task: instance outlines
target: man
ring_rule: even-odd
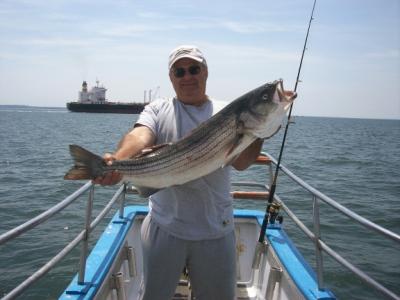
[[[143,248],[144,282],[143,300],[168,300],[172,298],[183,268],[187,267],[195,297],[199,300],[232,300],[235,296],[236,270],[236,260],[232,200],[230,196],[230,167],[225,167],[203,177],[185,184],[164,189],[149,197],[149,213],[143,223],[141,235]],[[116,152],[104,156],[105,161],[110,164],[115,160],[131,158],[139,153],[145,148],[169,142],[176,142],[213,115],[216,111],[213,101],[206,95],[206,83],[208,75],[207,63],[201,51],[196,46],[180,46],[172,51],[169,58],[169,76],[176,94],[172,100],[156,100],[145,107],[134,127],[121,141]],[[257,157],[262,147],[262,140],[255,140],[231,165],[239,170],[246,169]],[[122,177],[117,173],[113,173],[103,178],[98,178],[93,182],[105,185],[116,184]]]

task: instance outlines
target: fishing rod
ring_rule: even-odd
[[[272,184],[269,192],[268,203],[261,228],[258,243],[263,247],[265,239],[265,235],[268,223],[274,224],[276,220],[282,223],[282,218],[278,216],[280,207],[280,203],[273,201],[275,193],[278,174],[279,173],[282,156],[287,134],[291,116],[293,106],[293,102],[292,102],[289,109],[288,118],[285,129],[282,143],[280,151]],[[302,53],[299,66],[296,80],[294,90],[296,93],[298,84],[304,57],[311,25],[316,4],[316,0],[314,0],[313,6],[309,22]],[[253,262],[253,267],[259,263]],[[260,250],[258,254],[257,256],[260,256],[261,252]]]

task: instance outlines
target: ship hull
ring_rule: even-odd
[[[73,112],[99,113],[105,113],[128,114],[138,114],[143,111],[144,107],[147,103],[110,103],[112,102],[104,103],[90,103],[69,102],[67,105],[67,109]]]

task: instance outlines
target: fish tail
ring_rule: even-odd
[[[74,160],[74,166],[65,174],[64,179],[71,180],[75,180],[92,179],[99,176],[103,175],[104,171],[104,163],[103,158],[77,145],[69,145],[70,153]]]

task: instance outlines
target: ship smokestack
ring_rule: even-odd
[[[87,92],[87,82],[85,81],[83,81],[82,86],[82,92]]]

